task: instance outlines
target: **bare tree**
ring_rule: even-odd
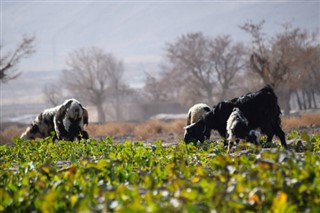
[[[162,79],[168,81],[174,79],[179,88],[174,88],[179,91],[179,98],[180,102],[190,105],[200,101],[212,104],[217,92],[219,101],[227,98],[229,92],[235,84],[234,79],[238,77],[245,64],[244,55],[245,57],[245,49],[243,44],[233,42],[230,36],[226,35],[218,36],[214,38],[207,37],[200,33],[193,33],[191,34],[183,35],[174,43],[168,44],[167,55],[170,65]]]
[[[319,83],[320,79],[320,59],[319,61],[320,55],[320,45],[318,44],[305,49],[303,61],[300,66],[300,74],[295,81],[293,81],[291,86],[294,90],[294,93],[300,110],[314,108],[318,108],[317,100],[316,96],[320,94],[320,87]]]
[[[245,23],[241,28],[252,36],[252,53],[250,59],[251,70],[259,75],[265,84],[270,84],[275,87],[280,98],[280,103],[284,109],[284,113],[288,114],[291,108],[290,101],[291,94],[293,94],[304,79],[309,76],[309,71],[310,69],[305,66],[313,55],[310,53],[310,49],[314,43],[306,31],[302,31],[298,28],[292,28],[290,24],[287,23],[283,24],[283,32],[281,32],[272,37],[266,38],[262,31],[264,22],[264,21],[257,24]]]
[[[124,71],[123,63],[122,62],[117,60],[113,57],[112,56],[106,59],[106,71],[108,75],[108,80],[107,78],[109,88],[107,93],[109,97],[110,102],[115,110],[116,121],[122,120],[121,107],[125,94],[129,90],[128,86],[124,83],[123,77]]]
[[[0,62],[0,79],[4,84],[8,81],[16,78],[22,73],[18,71],[18,64],[20,63],[21,59],[28,57],[34,53],[35,52],[35,48],[34,44],[35,40],[35,36],[27,37],[29,36],[24,36],[20,42],[14,50],[6,53],[2,53],[1,55]],[[1,52],[3,52],[3,48],[1,44],[0,47]]]
[[[107,97],[109,92],[113,91],[116,97],[118,97],[118,92],[121,86],[121,77],[123,74],[123,66],[121,61],[117,59],[112,55],[104,52],[101,48],[92,47],[90,48],[84,48],[73,51],[69,56],[67,62],[67,69],[63,72],[62,81],[68,90],[74,95],[95,105],[98,113],[98,122],[101,123],[105,122],[105,113],[103,107],[103,105]],[[120,100],[116,99],[116,105],[119,105]]]
[[[184,86],[190,89],[193,88],[199,92],[205,98],[205,102],[212,103],[213,94],[213,90],[215,83],[215,76],[214,67],[213,63],[211,59],[211,53],[209,48],[210,44],[210,40],[201,33],[193,33],[181,36],[177,41],[168,45],[167,52],[167,56],[172,66],[171,72],[176,72],[178,77],[184,79]]]
[[[157,78],[149,73],[145,72],[146,80],[145,79],[145,84],[143,89],[148,100],[149,100],[153,103],[157,103],[160,102],[165,101],[168,99],[167,92],[165,89],[166,86],[164,85],[165,81],[162,81]]]
[[[48,84],[50,85],[45,85],[44,89],[43,87],[43,91],[46,101],[52,106],[56,106],[63,102],[63,98],[61,92],[60,92],[61,90],[56,88],[59,88],[60,86],[56,84]]]
[[[212,54],[211,55],[212,62],[214,65],[214,70],[217,75],[217,81],[220,87],[220,95],[219,99],[224,100],[228,97],[226,92],[231,90],[231,86],[236,84],[235,82],[236,76],[238,76],[245,66],[245,58],[244,60],[245,52],[245,48],[243,44],[239,42],[234,44],[229,35],[218,36],[218,37],[214,38],[210,45]]]

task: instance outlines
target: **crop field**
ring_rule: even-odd
[[[0,212],[280,212],[320,212],[320,135],[317,127],[319,120],[313,115],[302,125],[305,118],[283,120],[289,150],[284,150],[276,137],[271,144],[266,144],[266,138],[262,136],[260,146],[244,143],[238,145],[231,154],[227,154],[222,139],[213,135],[212,140],[201,145],[185,144],[181,138],[181,130],[186,121],[180,121],[171,123],[156,121],[139,124],[140,131],[130,124],[112,124],[107,128],[111,136],[102,136],[105,126],[89,125],[88,131],[95,136],[87,140],[73,141],[53,141],[52,136],[44,139],[23,141],[15,136],[9,144],[0,145]],[[8,135],[21,131],[20,126],[2,132]]]

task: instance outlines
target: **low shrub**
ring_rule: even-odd
[[[233,155],[226,155],[222,140],[215,143],[206,143],[201,146],[187,145],[182,143],[172,146],[166,146],[159,140],[148,145],[141,142],[134,142],[114,143],[111,137],[99,140],[93,139],[72,142],[64,141],[53,143],[52,138],[40,140],[22,141],[16,137],[14,146],[0,145],[0,212],[320,212],[320,155],[307,151],[300,153],[278,149],[266,149],[259,152],[254,148],[247,147],[244,154],[240,152]]]

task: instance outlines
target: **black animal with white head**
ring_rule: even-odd
[[[281,128],[281,121],[280,117],[281,113],[280,108],[278,105],[277,97],[274,92],[271,86],[267,85],[259,91],[248,93],[240,97],[227,101],[223,101],[214,106],[212,111],[208,112],[204,117],[194,124],[185,127],[184,139],[186,143],[197,141],[203,142],[205,139],[209,139],[211,130],[217,130],[222,137],[226,138],[227,133],[226,128],[228,119],[233,110],[234,107],[240,108],[248,122],[248,127],[251,129],[260,129],[262,134],[267,134],[267,142],[270,142],[275,134],[280,140],[283,147],[287,149],[284,131]]]
[[[187,143],[194,142],[195,144],[198,140],[199,141],[202,143],[210,138],[211,130],[212,129],[207,128],[206,122],[205,121],[205,117],[202,117],[198,122],[194,123],[191,124],[185,127],[184,137],[184,141]]]
[[[259,138],[260,134],[259,131],[250,129],[248,125],[248,121],[247,120],[243,114],[239,109],[235,107],[229,117],[227,121],[227,128],[226,126],[227,132],[228,149],[227,153],[229,153],[232,146],[233,146],[234,142],[238,143],[240,139],[246,140],[248,142],[258,145],[259,143]]]
[[[61,105],[51,108],[45,110],[38,115],[34,121],[21,136],[22,139],[28,139],[43,138],[49,136],[53,130],[55,133],[55,137],[59,140],[68,140],[72,141],[78,138],[78,139],[82,138],[87,139],[89,138],[88,133],[84,129],[84,125],[88,125],[88,114],[87,110],[83,107],[79,101],[75,99],[68,99]]]

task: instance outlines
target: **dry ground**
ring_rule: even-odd
[[[141,123],[127,122],[109,122],[105,124],[89,124],[86,128],[91,138],[104,138],[111,135],[115,142],[123,142],[124,140],[137,141],[143,141],[147,142],[161,140],[165,143],[178,142],[183,135],[184,130],[183,128],[186,123],[186,119],[181,119],[168,122],[157,120],[149,120]],[[306,113],[300,116],[290,117],[282,117],[282,125],[285,132],[288,132],[293,129],[308,131],[308,133],[320,133],[320,113]],[[27,126],[15,123],[17,124],[2,124],[0,131],[0,144],[12,144],[12,137],[20,136]]]

